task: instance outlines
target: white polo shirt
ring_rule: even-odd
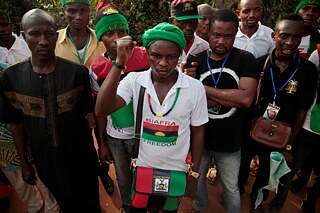
[[[178,67],[182,61],[186,61],[189,54],[194,55],[198,54],[199,53],[209,49],[210,47],[209,43],[201,38],[195,34],[194,35],[194,41],[191,47],[188,52],[189,53],[185,53],[185,51],[182,51],[182,55],[181,53],[178,63]]]
[[[8,51],[8,49],[4,47],[0,47],[0,61],[7,64],[12,65],[21,61],[23,61],[30,57],[31,55],[31,53],[26,42],[22,39],[17,36],[16,34],[11,34],[15,37],[15,41],[12,46]]]
[[[185,160],[190,147],[190,126],[199,126],[204,124],[208,121],[207,102],[204,87],[201,82],[179,72],[179,77],[167,94],[162,104],[160,104],[154,87],[151,78],[151,69],[143,72],[131,73],[119,83],[117,94],[123,98],[127,104],[132,100],[135,114],[136,114],[139,93],[141,85],[146,88],[144,99],[141,129],[141,137],[137,165],[154,168],[181,171],[187,171]],[[163,117],[157,117],[152,114],[148,101],[148,93],[150,96],[150,100],[152,108],[155,113],[166,113],[172,106],[177,93],[177,88],[181,89],[175,105],[170,113]]]
[[[264,25],[262,25],[259,21],[259,26],[257,30],[250,38],[246,35],[240,30],[240,25],[235,39],[235,41],[233,46],[243,50],[245,50],[251,53],[256,57],[254,58],[258,58],[271,52],[274,48],[275,47],[274,42],[270,34],[274,31],[272,29]]]

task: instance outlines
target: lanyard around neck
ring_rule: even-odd
[[[231,51],[228,54],[224,60],[221,67],[217,80],[215,79],[213,74],[212,71],[210,64],[210,55],[211,51],[209,48],[208,52],[207,61],[207,65],[209,69],[211,76],[213,80],[213,82],[215,86],[216,89],[221,76],[223,70],[226,62],[228,59],[230,55]]]
[[[298,61],[297,66],[293,73],[292,74],[288,79],[277,92],[276,89],[274,79],[272,66],[271,68],[270,66],[270,72],[272,83],[274,94],[274,98],[273,103],[275,106],[275,102],[277,94],[278,93],[284,88],[293,77],[296,73],[299,67],[300,61],[300,56],[298,56]]]
[[[68,34],[73,45],[76,50],[79,62],[81,63],[79,64],[83,64],[86,56],[88,46],[90,39],[90,33],[89,33],[86,43],[84,52],[82,58],[81,57],[79,53],[78,49],[74,41],[70,32],[68,32]]]

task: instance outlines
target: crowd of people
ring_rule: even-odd
[[[175,189],[168,173],[181,172],[187,176],[183,196],[189,196],[193,201],[189,213],[203,212],[208,206],[207,172],[214,161],[222,188],[222,201],[227,213],[241,213],[241,199],[250,171],[250,162],[255,161],[256,177],[251,190],[251,212],[279,212],[283,207],[289,191],[298,192],[309,182],[306,196],[301,206],[303,213],[316,213],[316,201],[320,196],[320,168],[318,163],[320,147],[320,133],[309,125],[316,115],[313,109],[320,104],[319,88],[320,70],[320,32],[319,28],[320,0],[301,0],[293,13],[281,15],[273,30],[261,23],[264,8],[262,0],[238,0],[236,12],[229,9],[216,9],[207,4],[199,4],[194,0],[172,0],[168,22],[159,23],[142,35],[143,46],[139,47],[130,35],[129,25],[124,12],[111,1],[102,1],[97,5],[94,23],[95,29],[89,28],[90,14],[90,0],[62,0],[63,13],[68,23],[67,28],[59,29],[53,17],[46,11],[36,8],[25,13],[21,20],[21,35],[13,32],[13,21],[4,11],[0,12],[0,205],[6,198],[13,188],[30,213],[43,212],[100,212],[98,177],[102,182],[107,194],[113,194],[114,184],[108,173],[110,164],[114,163],[121,202],[120,213],[141,212],[178,212],[177,207],[173,208],[173,199],[167,199]],[[285,123],[291,127],[290,137],[284,149],[270,148],[251,139],[250,132],[253,120],[265,116],[269,110],[275,113],[270,119]],[[268,197],[271,174],[270,158],[275,152],[284,159],[286,166],[291,169],[277,180],[276,194],[271,202],[265,203]],[[150,168],[153,172],[150,195],[137,195],[138,168]]]

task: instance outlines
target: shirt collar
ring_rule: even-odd
[[[69,24],[67,27],[59,31],[59,38],[58,43],[62,43],[62,42],[66,41],[68,36],[67,37],[67,33],[69,26]],[[88,27],[86,28],[89,30],[90,34],[90,39],[94,37],[95,37],[95,31],[92,29]]]
[[[258,24],[258,28],[257,31],[250,37],[253,37],[257,35],[261,36],[263,35],[263,31],[261,26],[261,22],[259,20]],[[238,31],[236,35],[236,37],[249,37],[243,33],[240,28],[241,22],[239,24]]]
[[[150,88],[154,88],[153,85],[151,78],[151,68],[149,68],[146,72],[146,74],[145,75],[141,75],[137,78],[137,82],[142,86],[148,89]],[[186,88],[190,86],[187,78],[189,78],[189,76],[187,76],[181,72],[177,71],[178,72],[179,72],[178,78],[176,82],[173,86],[175,88]]]
[[[296,52],[293,58],[290,60],[289,65],[284,71],[288,70],[286,69],[294,70],[297,66],[298,57],[300,57],[299,52],[297,49]],[[276,60],[275,54],[275,50],[277,49],[274,49],[271,54],[270,57],[270,62],[272,67],[278,69],[279,69],[277,65],[275,63],[275,58]]]
[[[15,40],[11,48],[10,49],[14,50],[18,50],[22,49],[21,41],[19,37],[17,35],[13,34],[12,34],[15,38]]]

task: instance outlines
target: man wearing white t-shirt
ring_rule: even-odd
[[[316,48],[317,44],[320,44],[320,31],[314,26],[317,26],[317,21],[320,16],[320,0],[303,0],[296,6],[295,13],[299,15],[303,18],[304,22],[304,35],[298,48],[300,52],[300,56],[308,59],[311,54]],[[302,166],[299,178],[292,182],[291,191],[296,192],[300,191],[305,184],[306,184],[309,179],[312,167],[312,162],[310,160],[305,162]]]
[[[263,5],[262,0],[241,0],[238,5],[238,9],[236,12],[240,19],[239,30],[238,30],[234,44],[235,47],[251,52],[256,58],[260,57],[266,54],[271,52],[274,48],[274,42],[272,39],[271,34],[273,31],[272,29],[260,23],[261,18],[263,10]]]
[[[317,165],[319,161],[320,145],[320,133],[312,130],[310,127],[311,115],[312,110],[316,103],[319,98],[319,92],[320,68],[319,63],[320,57],[316,49],[311,55],[309,59],[312,62],[317,66],[318,70],[318,91],[314,99],[314,102],[308,111],[307,111],[305,120],[302,128],[297,136],[297,137],[293,144],[293,148],[292,153],[294,157],[294,167],[297,170],[303,166],[308,162],[310,167],[314,169],[314,173],[319,173],[319,165]],[[311,197],[316,195],[314,193],[310,193],[302,205],[303,212],[310,213],[315,212],[315,201],[318,199],[312,199]],[[319,184],[319,177],[314,180]],[[308,190],[309,192],[314,191],[312,190]],[[298,183],[300,183],[300,179]]]
[[[258,58],[271,52],[274,48],[274,42],[271,36],[273,30],[266,26],[261,24],[260,21],[262,16],[263,8],[263,4],[262,0],[241,0],[238,4],[238,8],[236,13],[240,20],[238,31],[235,39],[234,46],[240,49],[246,50],[251,53],[257,58]],[[256,154],[253,144],[249,142],[251,137],[249,135],[251,123],[252,118],[251,113],[247,113],[246,121],[246,125],[245,125],[248,129],[245,131],[244,138],[241,150],[241,162],[238,182],[241,195],[244,191],[244,186],[247,181],[249,175],[250,169],[250,163],[252,159]]]
[[[97,117],[104,117],[122,107],[132,101],[134,112],[137,108],[140,88],[145,87],[145,93],[142,105],[143,109],[141,117],[141,134],[137,164],[139,166],[154,168],[187,172],[186,158],[190,149],[193,163],[191,168],[194,172],[198,172],[204,144],[204,125],[208,120],[207,108],[205,91],[203,86],[200,82],[181,73],[176,68],[180,55],[186,44],[182,31],[176,26],[166,23],[162,23],[151,29],[145,32],[142,37],[144,46],[146,47],[150,66],[149,70],[142,72],[135,72],[129,73],[127,77],[122,80],[118,87],[118,81],[122,70],[125,69],[124,65],[132,53],[132,50],[136,43],[132,41],[130,35],[117,39],[117,58],[112,62],[113,67],[100,88],[96,104],[95,112]],[[197,177],[191,175],[187,188],[189,194],[193,196],[197,188]]]
[[[302,57],[307,58],[311,55],[312,52],[316,49],[316,45],[320,43],[320,31],[316,28],[317,24],[317,21],[320,16],[320,1],[318,0],[302,0],[297,6],[295,10],[295,13],[301,16],[304,20],[304,35],[298,48]]]
[[[204,18],[199,15],[197,7],[198,5],[196,1],[192,0],[174,0],[171,4],[169,22],[174,25],[178,27],[179,29],[183,31],[186,42],[186,46],[182,52],[179,59],[178,64],[179,66],[182,61],[186,61],[189,55],[195,55],[205,50],[209,50],[209,45],[207,41],[204,40],[195,33],[196,29],[198,25],[198,19]]]
[[[12,24],[8,15],[2,11],[0,11],[0,20],[1,18],[0,24],[1,22],[0,29],[0,63],[1,61],[0,69],[3,69],[10,65],[12,65],[26,59],[31,56],[31,53],[25,41],[16,35],[12,33]]]

